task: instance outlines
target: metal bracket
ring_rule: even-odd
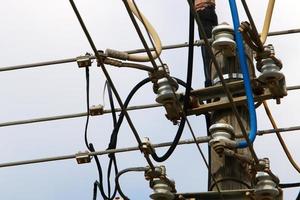
[[[88,151],[84,152],[78,152],[76,155],[76,160],[78,164],[83,164],[92,162],[91,161],[91,156],[90,156]]]
[[[79,68],[83,68],[90,67],[92,63],[91,56],[91,54],[87,53],[85,54],[87,55],[82,56],[78,56],[76,59],[76,61],[78,65]]]
[[[211,103],[202,104],[197,107],[192,108],[187,111],[187,115],[198,115],[217,110],[227,109],[231,107],[231,105],[225,94],[222,85],[214,86],[192,91],[191,95],[199,98],[199,101],[211,99],[219,99],[221,100],[209,102]],[[272,99],[278,99],[283,97],[287,95],[285,86],[281,89],[275,86],[273,88],[261,83],[255,79],[252,82],[254,97],[255,102],[261,102],[265,100]],[[237,82],[228,83],[228,87],[230,91],[235,91],[233,92],[241,91],[242,94],[244,90],[243,81],[235,81]],[[246,105],[246,96],[233,97],[234,103],[238,106]]]
[[[90,115],[93,116],[102,115],[104,113],[104,109],[103,105],[93,105],[89,110]]]
[[[149,155],[153,154],[155,151],[155,149],[153,148],[149,138],[148,137],[144,137],[146,138],[143,138],[141,148],[141,150],[144,154]]]

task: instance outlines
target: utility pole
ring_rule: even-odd
[[[249,172],[249,165],[246,163],[234,157],[217,153],[213,147],[210,150],[211,155],[210,166],[210,170],[215,180],[211,179],[209,187],[209,190],[217,191],[216,183],[220,190],[227,190],[248,189],[247,185],[251,187],[251,182],[252,178]],[[227,132],[232,132],[233,136],[242,133],[232,109],[222,109],[211,112],[211,126],[210,130],[211,134],[216,129],[222,132],[225,128]],[[242,80],[242,74],[239,65],[238,59],[234,51],[229,56],[230,53],[223,52],[214,48],[215,55],[222,71],[224,79],[229,83],[238,80]],[[243,122],[245,129],[249,131],[249,120],[247,106],[245,105],[237,107],[239,113]],[[221,84],[213,64],[211,64],[211,75],[212,85],[219,85]],[[251,157],[250,151],[246,148],[242,149],[235,149],[234,151],[239,154],[244,156]],[[252,53],[251,49],[246,47],[246,52],[248,59],[248,66],[253,66],[250,62],[252,58]],[[231,29],[228,25],[224,24],[215,28],[213,31],[221,31],[227,28]],[[252,79],[254,75],[254,67],[249,67],[249,72]],[[245,94],[237,93],[231,90],[233,97],[242,96]],[[221,99],[214,99],[211,101],[218,101]],[[220,98],[227,98],[225,95]]]

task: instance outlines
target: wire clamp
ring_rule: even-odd
[[[76,58],[76,62],[77,62],[79,68],[83,68],[90,67],[92,63],[91,56],[91,54],[89,53],[87,53],[83,56],[79,56]]]
[[[102,115],[104,113],[104,109],[103,105],[93,105],[89,110],[89,114],[92,116]]]
[[[75,155],[77,163],[80,164],[90,163],[91,161],[91,156],[90,156],[88,151],[84,151],[86,152],[79,152]]]
[[[142,139],[141,150],[144,154],[149,155],[153,154],[155,151],[155,149],[153,148],[149,138],[147,137],[145,137]]]

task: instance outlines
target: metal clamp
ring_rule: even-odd
[[[166,175],[166,170],[165,166],[161,165],[163,166],[156,166],[154,169],[153,171],[153,169],[149,167],[149,169],[145,171],[145,175],[144,175],[146,180],[152,180],[156,178],[164,178]]]
[[[142,141],[141,147],[141,151],[145,154],[150,155],[154,153],[155,151],[155,149],[153,148],[149,138],[148,137],[144,137]]]
[[[159,66],[158,69],[153,71],[154,72],[149,73],[149,77],[150,79],[153,83],[157,83],[158,80],[165,77],[169,76],[170,72],[167,64],[163,64],[163,66]],[[157,93],[157,89],[158,89],[157,87],[153,87],[154,92]],[[158,86],[156,85],[158,84],[154,85],[154,86]]]
[[[76,62],[77,62],[79,68],[83,68],[90,67],[92,63],[91,56],[91,54],[87,53],[83,56],[79,56],[76,58]]]
[[[243,74],[241,73],[232,73],[228,74],[223,74],[223,76],[224,80],[233,79],[243,79]],[[213,86],[214,85],[218,83],[221,82],[219,77],[215,77],[217,78],[213,79],[212,84],[213,82]]]
[[[103,105],[93,105],[89,110],[89,114],[92,116],[102,115],[104,113],[104,109]]]
[[[78,164],[83,164],[92,162],[91,161],[91,156],[90,156],[88,151],[84,152],[79,152],[74,156],[76,156],[76,160]]]

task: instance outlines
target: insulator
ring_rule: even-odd
[[[258,200],[271,200],[275,199],[275,197],[279,195],[279,191],[276,187],[276,184],[272,178],[268,173],[264,172],[257,172],[256,177],[257,183],[256,181],[255,191],[255,195]]]
[[[278,81],[284,78],[284,77],[283,73],[280,72],[281,68],[281,67],[276,64],[273,59],[269,58],[265,59],[264,58],[261,62],[261,68],[259,68],[259,70],[261,73],[259,77],[257,78],[262,82],[267,83],[271,81]]]
[[[209,142],[209,145],[221,156],[224,151],[224,148],[231,148],[233,147],[235,143],[232,139],[234,135],[234,130],[232,126],[228,124],[224,123],[217,123],[210,126],[209,130],[211,134],[212,138]]]
[[[213,40],[212,47],[216,50],[221,50],[224,55],[227,56],[235,56],[235,52],[236,44],[234,40],[234,31],[232,27],[225,23],[222,24],[217,26],[212,30],[212,31],[214,42]]]

